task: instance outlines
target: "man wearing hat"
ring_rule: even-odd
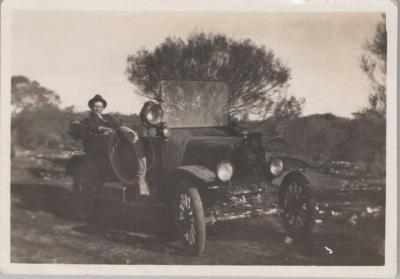
[[[88,105],[91,110],[90,115],[82,122],[88,129],[92,135],[87,141],[84,141],[84,149],[93,154],[98,154],[100,160],[108,160],[108,150],[109,134],[118,129],[119,132],[129,140],[137,153],[139,166],[137,175],[137,180],[140,195],[149,195],[149,189],[145,178],[146,170],[146,158],[138,136],[133,130],[127,127],[123,127],[115,118],[108,114],[101,114],[108,103],[103,99],[101,95],[96,94],[93,98],[89,100]]]
[[[122,126],[115,118],[108,114],[102,114],[103,110],[107,106],[107,102],[102,98],[102,96],[97,94],[93,98],[89,100],[88,105],[92,112],[83,122],[92,133],[97,134],[109,134],[113,130]]]

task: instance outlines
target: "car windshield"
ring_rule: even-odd
[[[197,127],[212,127],[227,126],[229,121],[228,116],[228,92],[226,84],[222,82],[198,81],[161,81],[161,88],[163,102],[162,105],[164,112],[164,120],[170,128]]]

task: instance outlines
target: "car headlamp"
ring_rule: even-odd
[[[283,171],[283,162],[279,159],[278,159],[275,158],[270,161],[270,171],[272,175],[276,176],[280,175]]]
[[[156,125],[160,123],[162,119],[162,112],[160,108],[158,108],[154,107],[153,109],[149,110],[146,114],[146,119],[148,123],[152,125]]]
[[[149,125],[152,126],[158,126],[162,121],[163,115],[163,111],[160,105],[153,102],[146,102],[141,112],[141,116],[143,121]]]
[[[227,161],[222,161],[224,162],[219,163],[216,170],[217,177],[222,181],[225,182],[229,181],[232,177],[233,173],[233,167],[231,163]]]
[[[165,128],[162,128],[161,132],[163,137],[166,139],[170,137],[171,136],[171,132],[167,127],[163,127]]]

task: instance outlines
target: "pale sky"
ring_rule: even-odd
[[[368,81],[359,68],[359,59],[365,39],[373,36],[376,24],[382,17],[377,13],[302,13],[240,12],[121,12],[99,11],[14,11],[12,35],[12,75],[23,75],[56,92],[62,98],[62,107],[74,105],[78,111],[87,110],[87,101],[95,94],[100,94],[109,101],[108,111],[116,111],[124,113],[138,113],[145,99],[133,93],[136,87],[128,82],[125,72],[127,56],[143,48],[152,50],[168,36],[176,36],[184,39],[194,31],[222,33],[237,39],[250,39],[258,45],[264,45],[269,48],[291,69],[292,76],[288,93],[306,99],[304,115],[330,112],[340,116],[348,116],[366,105],[369,91]]]

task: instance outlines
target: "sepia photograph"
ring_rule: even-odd
[[[139,6],[145,1],[105,1],[97,6],[93,0],[88,7],[61,1],[59,6],[46,1],[34,1],[26,7],[23,1],[2,1],[1,173],[2,201],[1,213],[3,252],[8,259],[1,266],[1,272],[68,273],[69,268],[75,269],[74,273],[108,275],[123,270],[124,274],[169,275],[247,275],[326,276],[331,270],[336,276],[367,275],[394,276],[396,264],[396,199],[397,174],[396,167],[397,1],[365,1],[365,6],[351,6],[343,1],[252,1],[247,5],[237,2],[231,7],[227,1],[201,8],[193,1],[167,1],[172,5]]]

